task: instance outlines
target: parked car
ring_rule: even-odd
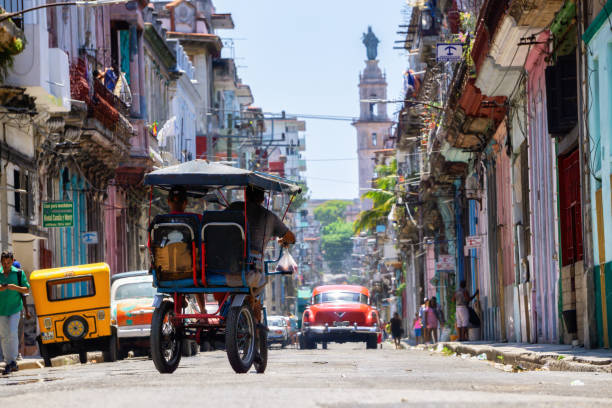
[[[50,367],[52,358],[62,355],[78,353],[81,364],[87,363],[87,351],[103,351],[104,362],[114,362],[117,358],[117,330],[111,322],[110,311],[110,287],[109,283],[110,269],[106,262],[32,271],[30,278],[31,289],[37,313],[40,334],[37,338],[40,353],[46,367]]]
[[[370,305],[369,291],[366,287],[354,285],[326,285],[317,287],[313,290],[311,304],[304,310],[301,336],[299,336],[300,348],[307,349],[316,349],[318,343],[321,343],[323,348],[327,348],[327,342],[365,342],[367,349],[376,349],[379,342],[379,336],[380,332],[378,311]]]
[[[284,316],[267,316],[268,334],[267,338],[269,346],[271,344],[279,343],[281,347],[285,347],[289,342],[289,334],[286,319]]]
[[[152,285],[152,276],[146,270],[122,273],[113,275],[111,279],[111,323],[116,325],[119,341],[119,358],[126,358],[130,350],[136,356],[146,356],[150,354],[150,327],[154,309],[152,305],[156,290]],[[200,347],[193,341],[187,341],[183,347],[183,354],[187,356],[196,355]],[[190,300],[189,308],[195,307]]]

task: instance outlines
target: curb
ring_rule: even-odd
[[[431,345],[435,351],[441,352],[444,347],[458,355],[467,354],[473,356],[486,355],[486,360],[507,365],[516,366],[526,369],[531,370],[537,369],[555,371],[586,372],[595,372],[612,373],[612,360],[607,359],[597,360],[592,360],[579,356],[575,356],[560,354],[552,352],[548,353],[529,352],[519,351],[503,351],[491,346],[469,345],[452,342],[442,342]],[[424,347],[425,351],[430,347]]]
[[[39,369],[44,367],[44,361],[41,359],[33,359],[27,358],[29,359],[25,359],[17,361],[17,366],[18,364],[19,371],[31,369]],[[4,362],[0,363],[0,369],[2,369],[3,370],[6,364]]]
[[[78,355],[67,355],[55,357],[51,361],[53,367],[57,367],[81,364]],[[40,369],[44,368],[44,359],[35,359],[27,358],[22,360],[17,361],[19,371],[33,369]],[[88,364],[94,364],[103,362],[102,352],[88,352]],[[0,369],[4,370],[5,362],[0,362]]]

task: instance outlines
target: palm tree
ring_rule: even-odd
[[[387,218],[396,200],[394,190],[397,183],[397,162],[394,158],[389,165],[380,165],[376,167],[376,173],[378,177],[375,179],[376,190],[371,190],[362,195],[362,199],[368,199],[372,200],[373,205],[371,209],[360,212],[359,216],[355,221],[353,226],[355,234],[373,229],[378,224]]]

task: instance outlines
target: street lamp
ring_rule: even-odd
[[[92,7],[126,3],[132,0],[95,0],[91,1],[77,1],[69,2],[49,3],[18,11],[4,14],[0,15],[0,22],[4,21],[22,14],[40,9],[58,6],[76,6],[80,7],[83,6]]]

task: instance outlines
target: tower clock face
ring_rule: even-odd
[[[184,32],[194,32],[195,9],[187,4],[188,3],[183,2],[176,7],[175,12],[175,23],[177,31]]]

